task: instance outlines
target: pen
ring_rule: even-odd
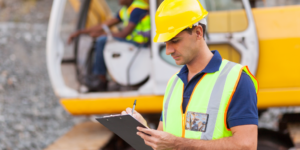
[[[136,105],[136,99],[135,99],[132,110],[132,116]]]

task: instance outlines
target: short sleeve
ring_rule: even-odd
[[[139,8],[136,8],[132,10],[129,20],[129,22],[131,22],[135,24],[139,24],[137,23],[144,18],[144,16],[148,14],[148,10],[144,10]]]
[[[257,125],[258,125],[258,119],[257,98],[256,91],[254,85],[254,84],[249,75],[244,72],[242,72],[239,82],[228,109],[227,116],[227,123],[229,128],[231,128],[235,126],[252,124]]]
[[[116,18],[120,20],[121,22],[120,14],[120,10],[116,13],[115,18]]]

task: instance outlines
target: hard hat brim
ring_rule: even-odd
[[[172,32],[160,33],[156,33],[155,37],[154,37],[153,41],[158,43],[159,42],[166,42],[170,40],[176,36],[178,34],[186,28],[184,27],[179,29],[178,29]]]

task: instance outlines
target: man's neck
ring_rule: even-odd
[[[189,73],[189,79],[195,75],[200,72],[205,68],[212,58],[213,56],[212,52],[210,51],[206,44],[205,44],[201,47],[201,51],[200,49],[199,52],[193,60],[187,64],[185,65],[188,67]]]

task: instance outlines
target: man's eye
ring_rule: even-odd
[[[170,41],[173,43],[176,43],[180,40],[172,40],[174,41]]]

